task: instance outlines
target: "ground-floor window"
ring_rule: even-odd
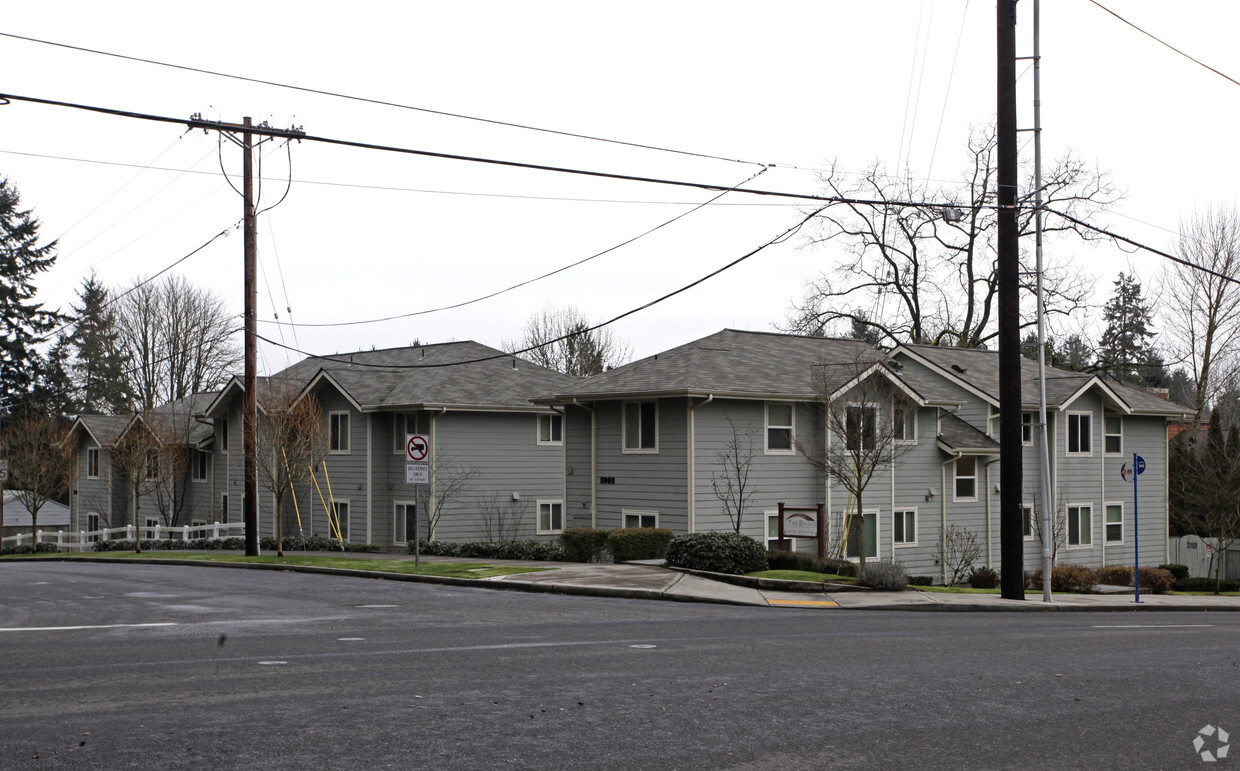
[[[1082,546],[1092,544],[1092,505],[1069,505],[1068,510],[1068,532],[1067,545],[1072,546]]]
[[[98,541],[100,536],[98,532],[101,528],[100,521],[101,523],[100,515],[96,513],[88,513],[86,516],[87,541]]]
[[[218,521],[222,524],[227,524],[229,521],[229,496],[226,494],[222,494],[221,497],[219,520]]]
[[[558,501],[537,501],[538,510],[537,533],[542,534],[552,534],[562,532],[564,526],[563,519],[563,502]]]
[[[778,511],[766,513],[766,546],[768,550],[779,550],[779,516]],[[797,551],[797,539],[786,536],[785,543],[788,551]]]
[[[155,538],[155,533],[160,524],[160,519],[156,517],[147,517],[144,521],[144,529],[141,538],[147,539],[151,539]]]
[[[1105,541],[1108,543],[1122,543],[1124,539],[1123,508],[1123,504],[1107,504],[1105,511]]]
[[[341,500],[337,500],[333,502],[334,516],[334,526],[338,531],[339,538],[343,542],[349,542],[349,518],[350,506],[349,501]]]
[[[1032,539],[1034,535],[1033,523],[1034,511],[1033,506],[1028,504],[1022,504],[1020,508],[1022,524],[1022,534],[1025,539]]]
[[[416,502],[396,502],[394,506],[393,535],[394,544],[407,544],[407,534],[412,531],[416,534],[417,530],[416,515]]]
[[[899,545],[915,545],[917,540],[916,531],[916,510],[904,510],[893,512],[893,543]]]
[[[867,559],[878,557],[877,512],[870,511],[860,515],[854,513],[849,517],[843,517],[843,530],[840,536],[846,540],[845,555],[850,558],[860,558],[863,543]],[[862,520],[860,526],[861,534],[860,543],[851,531],[855,526],[851,520],[859,516]]]
[[[623,525],[626,528],[653,528],[658,526],[658,516],[657,512],[643,511],[622,511]]]

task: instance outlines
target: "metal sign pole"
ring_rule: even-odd
[[[1139,560],[1139,523],[1138,482],[1140,474],[1143,470],[1144,460],[1134,451],[1133,456],[1133,479],[1134,501],[1134,573],[1135,603],[1140,603]]]

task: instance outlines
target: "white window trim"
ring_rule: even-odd
[[[333,512],[338,518],[338,510],[340,503],[346,507],[346,516],[338,521],[346,523],[340,526],[343,543],[352,543],[350,521],[352,513],[351,499],[345,498],[336,498],[330,502],[334,508]],[[331,538],[336,536],[334,529],[331,533]]]
[[[225,455],[229,454],[229,418],[219,418],[218,432],[220,436],[220,452]]]
[[[409,543],[408,539],[407,524],[406,527],[405,540],[395,540],[396,528],[396,522],[401,518],[407,518],[407,512],[402,510],[398,516],[398,507],[406,507],[413,506],[415,509],[415,525],[417,524],[416,515],[416,509],[417,503],[413,500],[393,499],[393,544],[406,545]]]
[[[1104,414],[1102,418],[1103,451],[1106,456],[1121,456],[1125,454],[1123,449],[1124,443],[1123,419],[1122,415],[1108,415]],[[1109,418],[1118,419],[1120,426],[1119,434],[1107,434],[1106,423]],[[1120,441],[1120,447],[1118,451],[1107,451],[1107,439],[1112,436],[1118,436]]]
[[[336,455],[344,455],[351,454],[351,438],[352,422],[350,412],[346,410],[342,411],[332,411],[328,413],[328,426],[329,454]],[[330,444],[332,433],[332,422],[335,417],[343,414],[347,420],[347,430],[340,434],[348,445],[343,449],[336,449],[330,448]]]
[[[414,426],[416,429],[416,413],[396,412],[393,415],[393,441],[394,445],[393,452],[394,455],[404,456],[407,452],[406,445],[406,437],[411,434],[415,434],[420,433],[415,430],[411,431],[409,425],[409,418],[413,418]]]
[[[1037,423],[1032,412],[1022,412],[1022,446],[1032,446],[1034,443],[1033,439],[1034,435],[1034,429]],[[1024,435],[1026,426],[1029,430],[1029,438],[1026,440]],[[1027,424],[1024,419],[1026,415],[1030,418]]]
[[[1103,503],[1103,510],[1102,529],[1103,543],[1107,546],[1118,545],[1122,545],[1126,543],[1126,534],[1125,509],[1123,501],[1109,501]],[[1117,506],[1120,508],[1120,519],[1119,523],[1121,538],[1117,541],[1111,541],[1107,539],[1107,530],[1108,524],[1106,518],[1108,507]]]
[[[1070,519],[1065,522],[1065,536],[1064,548],[1071,550],[1084,550],[1093,549],[1096,545],[1093,539],[1093,506],[1092,502],[1073,502],[1066,505],[1067,515]],[[1090,542],[1074,544],[1070,543],[1070,523],[1071,509],[1089,508],[1090,512],[1089,530]],[[1079,536],[1079,518],[1080,514],[1078,510],[1077,516],[1078,518],[1078,538]]]
[[[874,555],[866,555],[866,560],[875,559],[879,559],[882,552],[881,545],[881,523],[879,519],[881,512],[877,509],[863,510],[860,514],[861,517],[873,516],[876,524],[875,527],[876,534],[875,543],[876,550]],[[847,560],[858,563],[860,562],[860,556],[844,556]],[[861,530],[862,544],[864,548],[864,518]],[[843,527],[844,515],[841,513],[841,527]]]
[[[907,411],[912,415],[912,437],[906,437],[902,439],[895,439],[894,442],[900,445],[916,445],[918,438],[918,407],[914,404],[906,400],[893,399],[892,409],[893,433],[894,433],[895,416],[897,408],[902,408]]]
[[[86,463],[86,479],[99,479],[101,470],[101,457],[100,448],[87,448]],[[93,453],[94,459],[94,474],[91,473],[91,457]]]
[[[877,442],[879,429],[878,418],[878,410],[876,406],[871,404],[854,403],[845,404],[845,427],[844,436],[841,438],[847,451],[853,452],[847,445],[848,438],[847,433],[847,416],[849,411],[855,408],[860,410],[860,415],[864,416],[867,410],[872,412],[874,417],[874,424],[875,434],[873,438]],[[865,433],[864,428],[864,419],[858,427],[859,448],[856,452],[869,452],[871,448],[864,444]]]
[[[564,435],[564,416],[559,413],[537,414],[535,423],[536,433],[536,444],[539,446],[562,446]],[[558,418],[560,423],[560,439],[555,439],[543,440],[541,427],[544,419],[548,419],[553,426],[555,418]],[[549,430],[549,436],[553,433]]]
[[[979,488],[978,460],[976,456],[958,456],[952,463],[953,471],[952,482],[953,498],[953,502],[977,502],[979,498],[978,492]],[[957,494],[958,489],[957,480],[962,478],[965,479],[972,479],[974,483],[974,494],[970,497],[959,497]],[[960,459],[965,457],[969,458],[974,462],[973,475],[961,477],[958,472],[958,464]]]
[[[621,441],[622,454],[659,454],[659,424],[660,420],[657,400],[637,400],[622,402]],[[653,404],[655,413],[654,438],[654,446],[650,448],[630,448],[626,447],[627,438],[628,406],[634,404],[647,404]]]
[[[769,401],[764,403],[764,453],[770,455],[792,455],[796,453],[795,441],[796,433],[796,406],[795,402]],[[770,407],[773,404],[790,406],[791,425],[772,425],[770,421]],[[771,428],[789,430],[790,438],[790,445],[787,449],[778,448],[772,449],[769,444]]]
[[[778,548],[778,522],[776,525],[776,535],[773,537],[769,536],[770,528],[770,520],[774,519],[778,521],[778,509],[768,509],[763,511],[765,518],[764,522],[765,526],[763,533],[764,536],[762,542],[765,547],[769,550]],[[797,552],[797,539],[787,535],[784,540],[787,544],[789,552]]]
[[[1028,509],[1030,513],[1030,534],[1022,536],[1024,541],[1033,541],[1037,540],[1037,527],[1040,525],[1035,520],[1037,513],[1036,507],[1031,503],[1026,503],[1022,502],[1020,505],[1022,513],[1022,519],[1024,510]],[[1022,531],[1023,529],[1023,521],[1022,523]]]
[[[198,483],[203,483],[208,482],[211,476],[212,462],[211,454],[196,449],[191,452],[193,452],[193,456],[191,474],[191,482]],[[201,477],[197,476],[199,467],[199,463],[202,458],[206,458],[205,462],[206,466]]]
[[[563,499],[540,499],[536,501],[535,511],[536,519],[535,525],[537,535],[549,535],[562,533],[564,529],[565,519],[565,509]],[[543,505],[557,505],[561,506],[560,529],[542,529],[541,510]]]
[[[917,507],[894,510],[892,516],[892,534],[893,548],[913,547],[917,545],[917,529],[919,517]],[[910,512],[913,514],[913,525],[912,540],[908,540],[908,534],[907,523],[905,523],[905,540],[901,541],[895,541],[895,530],[894,523],[897,515],[902,516]]]
[[[1093,455],[1092,449],[1093,445],[1092,438],[1092,420],[1094,416],[1092,412],[1085,411],[1081,412],[1067,412],[1065,422],[1065,451],[1066,455],[1085,457],[1089,457]],[[1088,435],[1089,451],[1074,451],[1070,449],[1071,433],[1071,424],[1073,416],[1083,416],[1088,417],[1090,425]]]
[[[655,520],[653,527],[659,527],[659,513],[657,510],[637,509],[621,509],[621,523],[622,527],[629,527],[626,523],[627,516],[654,516]]]

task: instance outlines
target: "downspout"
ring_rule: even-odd
[[[567,465],[568,430],[567,412],[566,408],[562,410],[557,410],[555,406],[551,406],[552,411],[558,413],[561,417],[562,432],[561,441],[561,458],[560,462],[561,492],[560,500],[564,503],[563,511],[566,521],[568,512],[567,479],[566,471]]]
[[[696,463],[695,422],[695,408],[711,403],[714,398],[713,394],[709,394],[704,401],[696,405],[689,398],[688,419],[689,424],[688,435],[688,504],[687,533],[696,533],[696,486],[695,467]]]
[[[580,403],[575,397],[572,404],[590,412],[591,418],[590,453],[590,525],[591,529],[597,528],[597,451],[596,442],[597,430],[596,411],[593,405],[588,406]]]
[[[372,497],[373,483],[373,413],[366,413],[367,421],[366,425],[367,431],[366,476],[366,544],[372,544],[372,516],[373,502]]]
[[[1098,518],[1102,523],[1100,543],[1101,549],[1101,565],[1106,567],[1106,517],[1107,505],[1105,465],[1106,453],[1106,409],[1104,403],[1100,410],[1102,421],[1101,425],[1103,441],[1101,445],[1099,456],[1100,460],[1100,512],[1102,516]],[[1093,528],[1092,522],[1095,518],[1091,517],[1091,532]]]
[[[947,513],[946,504],[946,465],[955,462],[962,454],[957,453],[941,464],[941,483],[940,487],[941,517],[939,560],[941,576],[941,582],[946,586],[946,564],[945,560],[946,550]]]
[[[991,466],[995,463],[1000,462],[997,458],[986,463],[986,482],[987,486],[986,507],[987,554],[987,568],[993,569],[993,542],[992,519],[992,499]]]

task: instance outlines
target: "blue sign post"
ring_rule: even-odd
[[[1134,452],[1132,477],[1134,492],[1134,575],[1135,603],[1140,603],[1139,568],[1139,538],[1138,477],[1146,470],[1146,463],[1143,457]]]

